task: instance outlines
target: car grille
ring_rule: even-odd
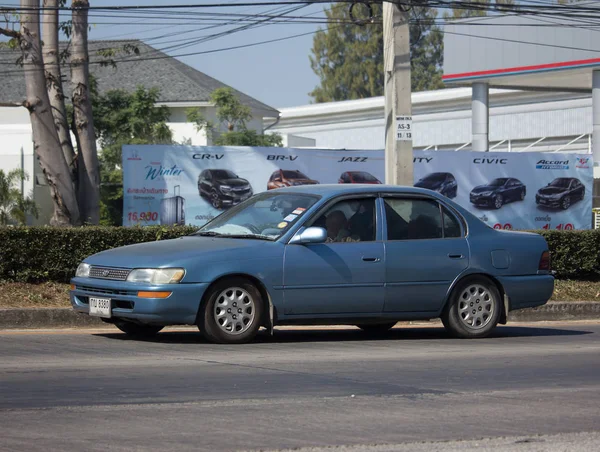
[[[236,193],[241,194],[249,192],[249,188],[247,187],[241,186],[243,187],[234,187],[233,186],[232,191]]]
[[[90,269],[90,278],[94,278],[103,279],[123,281],[127,279],[128,274],[131,273],[129,269],[114,268],[102,267],[98,267],[92,266]]]
[[[75,287],[79,290],[92,294],[110,295],[133,296],[137,295],[137,291],[133,290],[118,290],[102,288],[93,287],[89,286],[78,285]]]

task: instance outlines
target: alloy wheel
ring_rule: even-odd
[[[221,201],[217,192],[215,191],[214,190],[211,194],[211,203],[213,207],[218,209],[221,205]]]
[[[471,330],[478,330],[483,328],[492,320],[494,313],[495,305],[493,296],[487,288],[478,284],[468,285],[461,294],[458,303],[458,311],[459,317],[465,327]]]
[[[254,324],[256,312],[255,302],[251,294],[244,289],[239,287],[231,287],[222,291],[215,300],[213,312],[215,322],[222,331],[229,335],[238,335],[244,333]]]
[[[503,203],[503,201],[502,196],[498,195],[494,198],[494,206],[496,209],[500,209],[502,207]]]
[[[565,210],[569,208],[571,204],[571,202],[570,197],[566,196],[567,197],[564,197],[561,203],[561,206],[563,210]]]

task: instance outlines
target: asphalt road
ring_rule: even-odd
[[[376,450],[518,450],[600,450],[600,323],[578,323],[499,327],[493,337],[481,340],[457,340],[449,338],[441,327],[401,327],[380,338],[369,338],[356,329],[278,330],[273,338],[263,333],[256,343],[239,346],[207,344],[197,332],[166,332],[151,341],[134,341],[115,331],[0,332],[0,451],[85,450],[222,450],[302,448],[306,450]]]

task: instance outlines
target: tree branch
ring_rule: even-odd
[[[25,102],[0,102],[0,107],[26,107]]]
[[[0,35],[2,35],[15,39],[20,39],[21,37],[21,33],[17,31],[4,28],[1,28],[0,26]]]

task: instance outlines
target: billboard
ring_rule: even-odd
[[[338,183],[360,183],[379,184],[384,181],[384,151],[298,149],[287,148],[210,147],[169,145],[123,145],[124,225],[188,224],[200,226],[229,208],[260,192],[287,186]],[[491,153],[432,151],[414,151],[415,185],[435,190],[461,204],[492,227],[518,229],[586,229],[591,227],[593,166],[590,154],[524,153]]]

